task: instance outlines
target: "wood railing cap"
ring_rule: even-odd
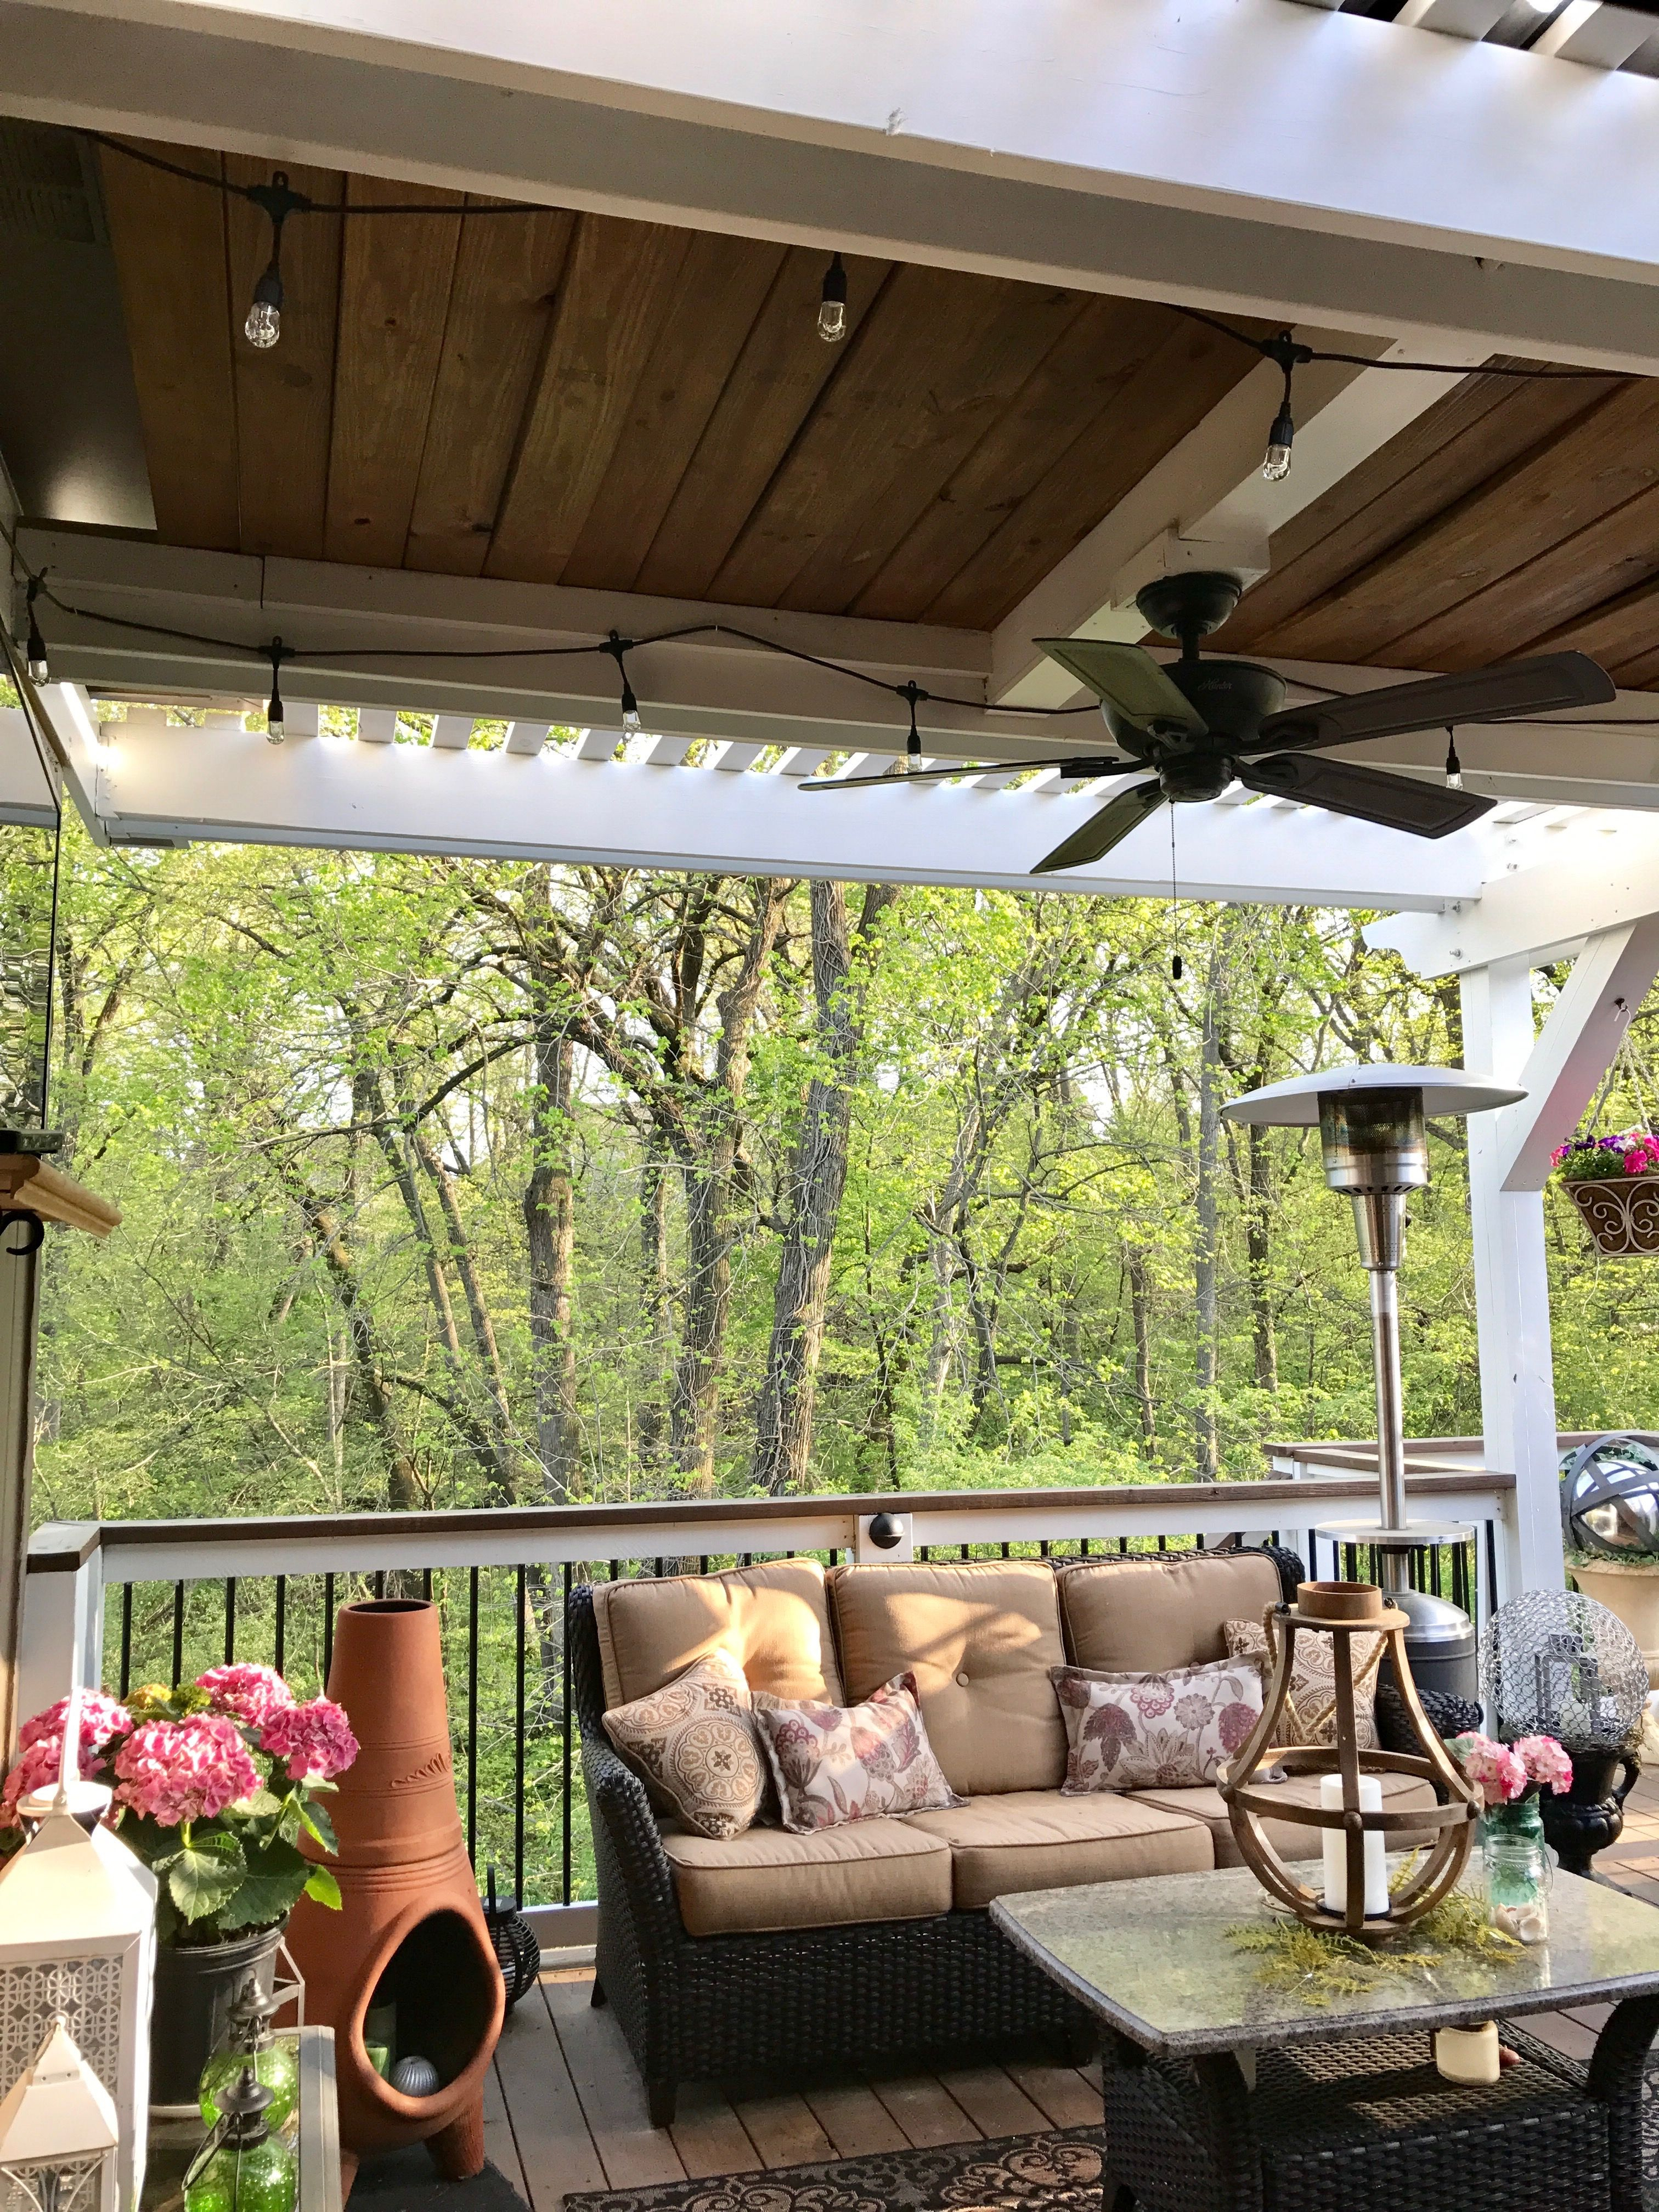
[[[21,1152],[0,1153],[0,1207],[32,1213],[42,1219],[86,1231],[101,1239],[122,1221],[120,1210],[37,1154]]]

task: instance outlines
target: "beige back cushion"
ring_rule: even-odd
[[[1048,1669],[1063,1660],[1054,1571],[1036,1561],[1008,1563],[857,1565],[833,1570],[830,1583],[848,1698],[857,1702],[901,1672],[914,1673],[930,1742],[951,1786],[963,1796],[1059,1786],[1065,1774],[1066,1737]]]
[[[751,1689],[787,1699],[843,1703],[827,1609],[823,1571],[815,1560],[790,1559],[710,1576],[622,1581],[595,1585],[594,1607],[607,1710],[651,1695],[703,1655],[718,1648],[738,1661]]]
[[[1139,1555],[1065,1565],[1058,1572],[1059,1594],[1073,1662],[1092,1669],[1159,1671],[1229,1658],[1223,1624],[1229,1620],[1256,1620],[1282,1595],[1277,1567],[1259,1553],[1190,1553]]]

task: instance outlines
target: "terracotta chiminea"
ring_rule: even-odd
[[[441,2177],[459,2181],[483,2166],[482,2085],[503,2020],[504,1990],[466,1851],[454,1793],[438,1611],[429,1602],[387,1600],[344,1606],[338,1613],[327,1693],[346,1709],[361,1749],[329,1804],[340,1845],[333,1865],[343,1898],[338,1913],[302,1898],[289,1923],[288,1942],[305,1978],[307,2016],[335,2028],[341,2144],[351,2160],[425,2139]],[[439,2085],[429,2095],[402,2094],[378,2071],[365,2044],[374,2042],[385,2066],[418,2055],[436,2068]]]

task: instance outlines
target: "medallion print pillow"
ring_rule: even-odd
[[[913,1674],[895,1676],[858,1706],[842,1708],[810,1702],[787,1702],[759,1692],[754,1697],[755,1718],[780,1798],[784,1827],[805,1834],[852,1821],[958,1806],[966,1802],[952,1792],[927,1739]]]
[[[1068,1735],[1067,1771],[1061,1794],[1079,1795],[1140,1789],[1194,1787],[1214,1783],[1218,1768],[1237,1755],[1261,1715],[1263,1685],[1256,1663],[1229,1660],[1160,1673],[1106,1672],[1067,1666],[1050,1669]]]
[[[768,1796],[768,1774],[756,1733],[750,1695],[742,1668],[729,1654],[716,1649],[696,1662],[676,1679],[647,1697],[605,1712],[604,1726],[619,1755],[640,1774],[659,1809],[672,1812],[699,1835],[720,1841],[740,1835],[754,1823]]]
[[[1333,1745],[1335,1741],[1334,1638],[1301,1633],[1296,1638],[1289,1698],[1282,1717],[1280,1747]],[[1384,1641],[1381,1635],[1355,1635],[1350,1640],[1353,1680],[1356,1742],[1361,1750],[1374,1748],[1378,1741],[1375,1716],[1376,1682]],[[1263,1624],[1245,1620],[1228,1620],[1222,1627],[1230,1656],[1254,1658],[1261,1668],[1264,1687],[1271,1679],[1276,1648]]]

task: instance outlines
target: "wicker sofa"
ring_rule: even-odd
[[[568,1632],[598,1870],[599,1911],[594,2004],[612,2003],[647,2088],[653,2124],[671,2123],[679,2082],[919,2055],[1041,2030],[1077,2053],[1091,2038],[1086,2016],[997,1934],[985,1909],[1000,1894],[1238,1863],[1224,1805],[1212,1788],[1061,1796],[1066,1741],[1048,1669],[1067,1660],[1090,1668],[1159,1669],[1224,1657],[1223,1621],[1259,1617],[1302,1577],[1293,1554],[1268,1550],[1114,1557],[1051,1566],[1041,1561],[819,1566],[793,1559],[718,1575],[593,1584],[574,1591]],[[606,1709],[649,1694],[717,1644],[738,1657],[751,1686],[785,1698],[853,1704],[905,1668],[915,1674],[933,1749],[965,1807],[794,1835],[770,1824],[715,1843],[653,1813],[643,1782],[611,1749],[601,1722]],[[1307,1849],[1310,1831],[1282,1823],[1274,1841],[1287,1856]]]

